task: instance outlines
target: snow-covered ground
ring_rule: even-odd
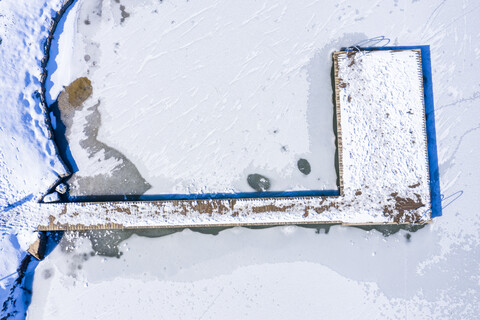
[[[197,233],[187,230],[155,239],[134,236],[120,243],[121,258],[90,256],[91,245],[81,237],[77,246],[67,253],[59,247],[36,268],[29,317],[48,319],[84,319],[94,312],[96,316],[119,319],[144,316],[170,318],[223,318],[227,316],[235,318],[280,318],[324,316],[328,318],[393,318],[476,319],[480,313],[480,218],[476,211],[479,207],[480,175],[478,168],[480,130],[478,102],[480,98],[480,41],[478,16],[480,7],[476,2],[436,1],[418,1],[406,3],[329,3],[313,2],[302,9],[311,12],[314,22],[323,25],[317,37],[333,50],[382,33],[400,45],[431,44],[441,187],[445,196],[443,216],[415,232],[400,231],[387,237],[378,232],[337,226],[331,227],[328,233],[300,227],[281,227],[266,229],[237,228],[221,231],[218,235]],[[0,95],[2,109],[1,128],[1,246],[0,299],[6,297],[15,276],[15,268],[31,238],[24,230],[35,226],[36,201],[61,172],[50,165],[49,144],[40,112],[34,109],[40,105],[28,88],[38,86],[40,60],[43,54],[41,44],[49,26],[53,8],[58,9],[58,3],[31,0],[27,4],[4,0],[0,3],[2,84]],[[106,232],[99,242],[110,242],[118,234]],[[30,131],[37,124],[44,129]],[[120,232],[120,239],[129,234]]]
[[[25,251],[35,237],[33,233],[37,224],[36,203],[60,177],[66,174],[66,170],[57,156],[48,128],[45,124],[46,118],[40,103],[40,80],[42,76],[41,60],[44,56],[43,45],[47,36],[52,17],[60,7],[60,1],[21,1],[0,1],[0,177],[0,301],[4,301],[16,276],[16,270],[25,255]],[[5,315],[0,305],[0,314]]]

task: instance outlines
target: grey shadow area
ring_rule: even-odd
[[[340,226],[346,228],[357,228],[366,231],[370,231],[374,230],[386,237],[396,234],[402,230],[407,231],[407,241],[410,240],[409,234],[417,231],[424,228],[428,224],[406,225],[394,225],[390,224],[380,225],[352,225],[330,224],[311,224],[307,225],[298,225],[304,228],[315,229],[317,234],[323,233],[328,234],[331,227],[336,226]]]
[[[410,225],[372,225],[356,226],[352,226],[352,227],[361,229],[365,231],[368,231],[375,230],[380,233],[384,236],[387,237],[391,235],[395,234],[402,230],[404,230],[408,232],[406,235],[406,240],[409,241],[410,239],[410,233],[414,233],[422,229],[428,225],[426,224],[414,224]]]
[[[66,231],[59,246],[63,252],[72,252],[75,247],[75,242],[77,238],[87,238],[92,244],[92,251],[90,255],[95,255],[120,258],[123,255],[119,245],[124,241],[128,239],[133,235],[149,238],[158,238],[168,236],[187,229],[201,234],[217,236],[222,231],[235,227],[222,227],[215,226],[211,227],[172,228],[157,228],[110,230],[97,230],[75,231]],[[330,229],[334,224],[321,224],[317,225],[309,225],[304,227],[316,230],[316,233],[328,233]],[[245,228],[255,230],[259,230],[278,227],[276,226],[246,226]]]
[[[59,246],[64,252],[71,252],[75,247],[74,243],[77,238],[86,238],[92,243],[92,250],[89,255],[95,255],[120,258],[122,255],[120,244],[134,235],[149,238],[158,238],[168,236],[182,231],[186,229],[203,234],[216,236],[223,231],[234,227],[215,227],[173,228],[157,228],[110,230],[66,231]],[[411,234],[427,226],[426,225],[395,225],[373,226],[342,226],[344,228],[358,228],[367,231],[375,230],[380,233],[386,238],[397,233],[402,230],[408,231],[405,236],[407,242],[410,242]],[[341,226],[341,224],[310,224],[308,225],[295,225],[298,227],[315,230],[315,233],[328,235],[331,228]],[[275,228],[279,226],[247,226],[246,228],[260,231],[264,229]]]
[[[96,255],[119,258],[122,256],[122,252],[119,247],[122,242],[128,239],[133,235],[149,238],[158,238],[170,235],[188,229],[199,233],[211,235],[217,235],[222,231],[234,227],[199,227],[197,228],[157,228],[110,230],[97,230],[75,231],[66,231],[65,235],[60,243],[61,250],[65,252],[71,252],[75,248],[74,244],[77,238],[87,238],[92,244],[92,251],[90,255]]]
[[[138,200],[142,194],[151,188],[150,184],[142,177],[135,165],[120,152],[97,139],[99,127],[101,126],[101,116],[98,109],[100,101],[86,107],[85,102],[90,96],[93,89],[90,82],[87,78],[79,78],[73,82],[61,92],[56,102],[51,107],[57,118],[57,125],[54,131],[55,138],[60,154],[73,174],[65,181],[69,186],[69,192],[63,196],[63,201],[93,201]],[[101,171],[93,175],[80,174],[74,158],[71,153],[70,148],[71,143],[78,143],[87,153],[89,159],[100,152],[103,160],[97,160],[101,162],[114,158],[118,165],[110,172]],[[72,129],[75,125],[74,121],[76,112],[81,112],[85,114],[86,124],[83,128],[83,137],[78,141],[72,141]]]

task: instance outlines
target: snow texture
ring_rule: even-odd
[[[47,4],[39,2],[31,2],[19,3],[8,1],[0,2],[1,21],[0,36],[2,40],[0,47],[0,81],[1,85],[0,96],[0,103],[2,115],[0,119],[0,165],[2,172],[0,179],[0,205],[2,209],[0,228],[18,223],[18,228],[24,223],[13,220],[15,208],[27,202],[41,199],[59,178],[68,174],[56,152],[56,148],[51,137],[50,128],[46,125],[47,117],[40,100],[42,70],[41,63],[44,56],[44,45],[53,14],[59,9],[61,2],[52,2]]]
[[[53,17],[62,5],[62,1],[0,1],[0,178],[0,303],[5,300],[6,290],[15,278],[17,265],[25,255],[26,249],[36,236],[33,232],[41,219],[41,214],[37,203],[61,177],[66,175],[67,171],[57,154],[55,145],[52,140],[47,117],[40,100],[42,69],[42,60],[44,56],[44,46]]]
[[[68,137],[74,161],[78,167],[77,176],[87,177],[114,174],[122,164],[121,158],[110,158],[101,152],[90,154],[85,146],[87,120],[96,104],[101,117],[98,140],[121,153],[133,163],[151,187],[146,194],[194,194],[254,192],[247,182],[248,174],[260,174],[269,178],[272,187],[267,191],[337,190],[335,164],[335,139],[332,119],[334,110],[328,67],[316,69],[315,53],[321,43],[315,39],[316,33],[302,33],[303,24],[298,19],[296,7],[284,12],[281,19],[264,9],[262,3],[251,3],[248,10],[239,11],[236,7],[219,1],[161,3],[149,0],[139,5],[109,1],[78,1],[67,15],[63,29],[59,36],[59,53],[52,62],[56,67],[50,78],[52,85],[49,91],[51,102],[75,79],[86,76],[92,81],[93,94],[74,115]],[[297,160],[305,157],[313,167],[308,176],[298,171]],[[74,179],[71,183],[71,194],[89,195],[88,190]],[[291,28],[299,37],[285,37],[285,28]],[[121,5],[130,14],[126,19],[121,16]]]
[[[68,204],[61,204],[62,211],[51,223],[70,228],[82,228],[86,225],[101,225],[109,227],[130,226],[165,226],[285,223],[337,222],[352,223],[374,223],[391,222],[410,223],[430,220],[430,200],[426,152],[425,127],[420,56],[419,51],[407,50],[403,51],[375,51],[353,55],[345,52],[338,55],[338,80],[336,84],[340,99],[344,195],[337,197],[320,197],[277,199],[250,199],[222,200],[219,205],[209,200],[187,201],[143,202]]]
[[[135,238],[122,244],[123,259],[94,257],[85,263],[75,263],[90,252],[90,244],[78,244],[65,254],[60,248],[37,268],[30,318],[86,319],[90,312],[99,311],[104,318],[152,317],[179,318],[227,318],[234,314],[244,318],[373,318],[394,319],[399,318],[476,319],[480,313],[480,289],[480,217],[477,213],[479,207],[480,177],[478,167],[480,130],[478,102],[480,98],[479,68],[480,64],[479,6],[476,2],[426,1],[372,3],[364,1],[354,3],[312,2],[302,6],[298,12],[308,11],[311,18],[303,20],[306,32],[315,24],[323,25],[316,37],[327,52],[379,35],[380,29],[396,45],[431,45],[439,156],[444,215],[414,233],[402,231],[385,238],[379,232],[335,226],[326,235],[320,227],[317,234],[309,228],[285,227],[257,230],[238,228],[221,232],[216,236],[186,231],[159,239]],[[32,229],[50,214],[58,215],[64,206],[39,206],[36,201],[57,178],[49,163],[44,134],[28,138],[24,133],[28,126],[22,117],[28,112],[34,121],[39,113],[31,112],[34,104],[24,105],[21,93],[39,90],[39,59],[51,18],[61,3],[54,1],[18,1],[2,0],[0,6],[1,92],[1,198],[2,203],[0,249],[2,286],[6,286],[31,239],[23,230]],[[289,9],[289,2],[275,7],[265,3],[265,9],[273,15]],[[27,82],[23,72],[28,68],[31,78]],[[328,65],[330,60],[322,57],[323,64]],[[105,242],[115,235],[109,232]],[[5,292],[0,290],[0,302]],[[152,251],[163,253],[152,256]],[[134,225],[136,216],[129,222]],[[137,299],[131,299],[133,291]]]
[[[338,83],[341,120],[343,175],[343,181],[346,195],[354,192],[362,204],[356,207],[356,212],[371,211],[376,202],[385,207],[384,200],[390,198],[396,198],[397,205],[406,201],[397,199],[408,199],[420,205],[417,215],[422,219],[429,218],[429,214],[425,214],[430,206],[430,198],[426,141],[425,112],[423,101],[423,87],[420,50],[405,50],[403,51],[392,51],[346,52],[338,54]]]

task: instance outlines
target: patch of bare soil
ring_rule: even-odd
[[[397,193],[392,193],[391,195],[395,201],[394,207],[386,206],[384,208],[384,216],[391,216],[394,218],[394,222],[399,223],[404,222],[413,223],[420,219],[420,215],[415,210],[426,205],[422,203],[420,194],[415,194],[417,199],[399,197]],[[396,210],[399,213],[395,213]]]
[[[86,100],[90,97],[93,91],[92,85],[90,80],[86,77],[82,77],[77,79],[68,86],[65,89],[68,95],[68,99],[70,104],[76,107],[80,106]]]

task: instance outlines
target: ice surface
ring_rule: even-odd
[[[464,319],[475,319],[478,313],[478,260],[467,257],[479,253],[478,243],[474,252],[459,248],[455,252],[444,256],[439,240],[445,236],[429,225],[414,233],[402,230],[393,235],[383,236],[380,232],[341,227],[311,229],[291,226],[258,230],[235,228],[222,231],[217,235],[199,233],[186,230],[154,239],[155,233],[144,230],[135,231],[144,237],[130,235],[132,231],[112,232],[107,231],[90,233],[91,243],[85,238],[67,234],[59,247],[37,269],[28,319],[64,318],[77,319],[93,318],[101,313],[105,319],[158,318],[170,319],[185,318],[223,319],[228,318],[270,319],[311,318],[343,319],[350,318],[360,319],[451,318],[445,314],[458,316]],[[103,242],[111,248],[106,252],[98,242]]]
[[[399,318],[478,319],[480,303],[480,217],[477,213],[480,206],[480,173],[478,167],[480,132],[478,101],[480,97],[479,68],[480,64],[479,5],[474,2],[439,1],[334,3],[313,2],[306,5],[315,22],[325,25],[320,39],[332,50],[379,34],[380,30],[396,44],[408,45],[431,44],[437,134],[444,215],[425,227],[410,234],[402,231],[386,238],[376,232],[336,226],[326,235],[321,228],[318,235],[309,229],[292,227],[255,230],[240,228],[224,231],[217,235],[184,232],[158,239],[133,238],[121,244],[123,252],[121,259],[94,257],[83,263],[83,253],[91,251],[88,243],[63,256],[60,246],[40,267],[35,275],[30,317],[49,319],[84,319],[84,313],[101,311],[103,318],[120,319],[156,311],[150,318],[229,318],[233,314],[248,317],[332,318],[395,319]],[[4,157],[1,163],[1,228],[9,231],[0,233],[1,284],[8,289],[0,291],[0,303],[15,277],[15,267],[24,255],[21,250],[28,242],[22,230],[32,228],[50,213],[61,212],[64,206],[38,207],[32,194],[38,194],[57,178],[39,157],[29,155],[40,150],[26,141],[45,142],[41,135],[21,135],[23,106],[19,93],[40,85],[31,77],[21,80],[19,67],[29,68],[31,76],[39,78],[40,45],[46,34],[52,13],[59,9],[59,2],[2,0],[0,4],[2,83],[0,98],[2,102],[0,150]],[[107,244],[114,238],[111,234],[102,241]],[[24,83],[34,83],[25,89]],[[45,176],[31,172],[46,172]]]
[[[247,175],[258,174],[268,177],[271,183],[270,191],[315,190],[337,190],[331,80],[330,75],[331,59],[329,50],[324,50],[325,42],[320,38],[321,24],[314,25],[305,33],[303,22],[312,19],[311,13],[300,4],[287,2],[269,6],[261,1],[232,5],[217,0],[205,3],[177,1],[168,2],[148,1],[139,5],[109,1],[78,1],[65,18],[65,26],[58,36],[58,54],[55,59],[56,68],[50,78],[53,84],[49,95],[55,100],[62,87],[85,75],[93,82],[93,96],[84,103],[87,110],[97,104],[101,119],[98,140],[121,153],[138,168],[140,175],[152,186],[146,194],[173,194],[254,192],[247,182]],[[89,111],[75,113],[68,138],[71,144],[84,140],[84,128]],[[79,169],[77,175],[95,177],[86,167],[92,167],[94,160],[81,155],[84,151],[71,147],[73,158]],[[306,158],[312,167],[308,176],[298,170],[297,161]],[[102,175],[113,174],[116,164],[102,166]],[[73,191],[78,188],[80,193],[87,194],[89,190],[83,190],[73,182]],[[100,154],[99,162],[105,161]]]
[[[121,227],[136,226],[170,226],[258,224],[338,222],[349,223],[416,223],[430,220],[430,195],[429,190],[420,51],[412,50],[391,50],[354,53],[341,52],[335,55],[335,83],[338,95],[342,142],[343,194],[338,197],[269,198],[253,199],[229,199],[215,202],[211,200],[148,202],[87,203],[82,205],[66,204],[60,207],[61,213],[53,215],[42,227],[53,228],[82,229],[86,226]],[[262,191],[269,188],[271,181],[263,175],[251,174],[246,178],[252,189]],[[92,165],[87,170],[95,170],[102,167]],[[306,175],[300,171],[297,161],[296,166],[299,174]],[[65,98],[61,95],[59,101]]]

